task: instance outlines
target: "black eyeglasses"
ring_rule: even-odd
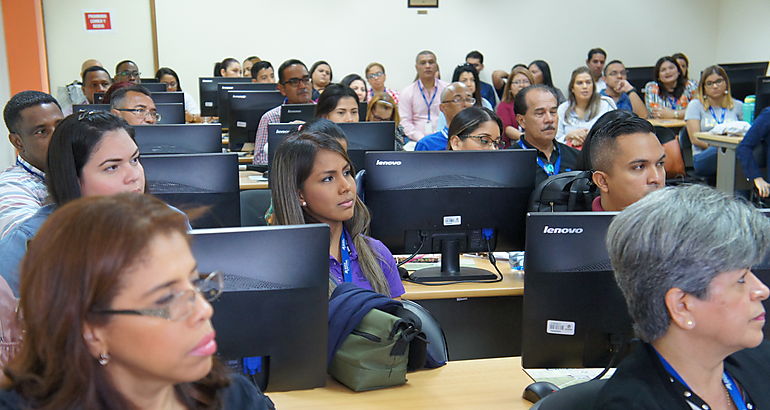
[[[311,80],[310,76],[304,76],[306,77],[298,78],[292,78],[288,80],[282,82],[281,84],[285,85],[288,84],[294,87],[298,86],[301,83],[305,84],[309,84]]]
[[[161,121],[161,114],[156,111],[152,110],[148,110],[144,108],[129,109],[125,108],[115,108],[116,110],[124,112],[131,112],[135,115],[141,118],[153,118],[157,121]]]
[[[501,148],[504,143],[501,138],[494,139],[488,136],[477,136],[467,135],[461,137],[466,138],[472,138],[478,141],[480,145],[484,147],[491,146],[495,148]]]
[[[138,71],[131,71],[125,70],[127,71],[122,71],[118,73],[117,72],[117,76],[123,76],[131,78],[131,77],[136,78],[140,77],[141,73]]]

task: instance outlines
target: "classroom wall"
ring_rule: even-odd
[[[770,25],[767,20],[770,16],[770,2],[766,0],[721,0],[719,6],[718,21],[717,25],[719,32],[716,43],[716,63],[748,62],[755,61],[767,61],[770,57],[770,45],[768,41],[770,37]]]
[[[0,101],[7,101],[11,98],[8,68],[8,57],[6,51],[4,30],[4,26],[2,16],[2,8],[0,8]],[[8,132],[3,119],[0,114],[0,170],[4,169],[14,164],[15,158],[15,150],[7,138]]]

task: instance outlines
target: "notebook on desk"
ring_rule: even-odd
[[[545,368],[543,369],[523,369],[526,374],[536,382],[549,382],[557,386],[561,389],[573,385],[590,381],[605,369],[599,368]],[[600,379],[609,379],[614,373],[616,368],[610,368]]]

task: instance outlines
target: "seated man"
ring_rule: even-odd
[[[606,88],[600,91],[600,95],[612,98],[618,109],[633,112],[641,118],[647,118],[649,115],[645,103],[638,92],[627,80],[627,73],[625,67],[621,61],[614,60],[605,65],[604,72],[604,76],[606,83]]]
[[[305,104],[312,103],[312,88],[309,73],[304,63],[296,59],[291,59],[282,63],[278,70],[278,78],[277,89],[282,95],[286,97],[283,104]],[[263,165],[267,164],[268,159],[266,150],[264,149],[267,142],[268,132],[268,124],[273,123],[279,123],[281,114],[281,104],[265,113],[260,119],[256,133],[254,158],[253,163],[257,165]]]
[[[64,117],[57,101],[48,94],[36,91],[23,91],[13,96],[4,108],[4,120],[9,132],[9,140],[19,153],[15,165],[0,173],[0,239],[17,225],[36,213],[44,203],[48,195],[45,180],[48,144],[55,128]]]
[[[113,92],[110,98],[111,112],[116,115],[122,118],[130,125],[143,125],[154,124],[161,119],[158,113],[155,104],[151,97],[151,93],[145,88],[139,85],[130,85],[132,86],[123,87]]]
[[[496,93],[494,88],[491,84],[481,81],[481,86],[480,91],[481,97],[487,100],[492,106],[493,111],[496,106],[497,102],[496,97]],[[476,69],[479,74],[479,76],[484,68],[484,58],[482,54],[478,51],[475,50],[470,52],[466,56],[466,63],[473,65]]]
[[[114,83],[129,82],[133,84],[137,84],[141,83],[141,74],[136,63],[130,60],[124,60],[117,64],[115,72]]]
[[[82,90],[89,104],[94,104],[94,93],[100,92],[105,93],[109,88],[111,84],[111,78],[107,70],[100,66],[92,66],[83,71],[82,78]]]
[[[602,115],[592,128],[586,141],[588,148],[582,153],[588,156],[589,166],[593,171],[592,180],[599,190],[600,196],[595,199],[592,205],[592,211],[620,211],[650,193],[665,186],[665,151],[655,134],[652,125],[646,120],[624,110],[616,110]]]
[[[525,87],[516,95],[514,103],[517,113],[517,121],[525,129],[524,134],[517,143],[511,146],[515,149],[537,149],[537,153],[535,178],[535,186],[539,184],[550,176],[574,170],[578,164],[579,151],[555,140],[556,132],[558,127],[557,102],[557,94],[552,88],[541,84]]]
[[[587,55],[586,66],[590,69],[592,77],[596,86],[596,90],[600,91],[606,88],[605,80],[603,76],[603,72],[607,55],[603,49],[599,48],[592,48]]]
[[[446,87],[441,94],[441,103],[439,107],[441,112],[446,116],[446,125],[442,130],[426,136],[416,143],[415,151],[438,151],[447,149],[448,139],[448,126],[457,114],[465,108],[472,107],[475,100],[472,94],[465,84],[459,82],[455,82]]]
[[[275,83],[274,70],[272,64],[268,61],[260,61],[253,64],[250,69],[250,74],[253,82],[258,83]]]

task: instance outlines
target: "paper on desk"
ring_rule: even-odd
[[[554,384],[561,388],[589,381],[599,374],[604,369],[596,368],[569,368],[565,369],[559,368],[547,368],[543,369],[523,369],[532,379],[538,382],[548,381]],[[601,379],[607,379],[614,374],[615,368],[611,368]]]
[[[260,175],[252,175],[248,176],[249,179],[255,181],[267,181],[267,178],[264,177]]]

